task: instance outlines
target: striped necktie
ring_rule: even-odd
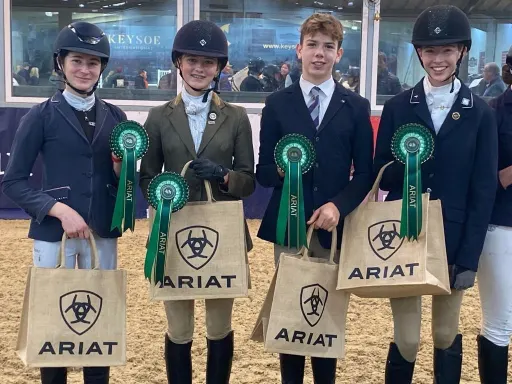
[[[319,115],[320,109],[319,96],[320,88],[315,86],[311,89],[310,94],[312,98],[308,107],[309,112],[313,122],[316,129],[318,129],[319,125]]]

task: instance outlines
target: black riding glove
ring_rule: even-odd
[[[216,181],[220,183],[224,183],[224,177],[228,174],[229,170],[221,165],[215,163],[208,159],[200,158],[195,160],[190,164],[190,168],[193,169],[197,177],[200,179],[212,181]]]
[[[476,272],[460,266],[454,265],[450,265],[449,268],[450,281],[450,285],[452,289],[460,290],[464,290],[470,288],[474,286],[476,276]]]

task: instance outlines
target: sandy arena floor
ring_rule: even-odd
[[[128,271],[128,307],[127,311],[128,343],[128,364],[124,367],[116,367],[111,369],[111,383],[133,384],[166,383],[163,349],[166,324],[162,303],[149,302],[142,269],[145,252],[144,246],[147,234],[147,225],[145,221],[137,221],[135,234],[127,233],[119,242],[119,267]],[[15,353],[15,348],[24,291],[27,268],[32,264],[31,241],[26,238],[28,221],[0,221],[0,300],[1,304],[0,323],[0,384],[39,383],[38,370],[25,368]],[[250,228],[256,246],[250,254],[252,285],[249,298],[236,300],[233,321],[235,333],[235,353],[231,383],[279,384],[279,368],[277,356],[263,351],[262,345],[248,340],[272,276],[273,270],[273,254],[271,245],[254,237],[260,221],[250,221]],[[391,311],[387,300],[363,300],[353,296],[349,308],[347,331],[346,358],[338,363],[337,383],[383,383],[387,348],[392,337]],[[480,323],[480,308],[477,288],[473,288],[465,295],[460,325],[464,338],[464,359],[462,383],[479,383],[477,370],[476,337]],[[417,361],[414,383],[432,384],[432,344],[430,334],[430,299],[425,299],[423,303],[424,312],[422,328],[422,342]],[[206,357],[203,303],[198,302],[196,314],[196,337],[193,346],[194,383],[203,383]],[[81,371],[75,370],[69,374],[68,383],[73,384],[83,383]],[[305,384],[313,383],[308,362]]]

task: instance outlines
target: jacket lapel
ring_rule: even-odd
[[[473,95],[469,88],[463,84],[461,84],[461,88],[457,97],[451,109],[441,127],[438,134],[438,138],[441,139],[443,138],[462,123],[470,114],[471,109],[473,108]]]
[[[197,154],[200,155],[201,154],[217,132],[226,118],[226,115],[223,110],[225,105],[221,100],[219,105],[216,105],[215,101],[212,100],[209,113],[208,113],[206,126],[203,134],[199,149]]]
[[[435,137],[436,134],[430,112],[427,105],[426,98],[423,85],[423,80],[422,80],[416,84],[412,91],[410,99],[410,104],[414,105],[414,110],[417,115],[424,123],[431,130]]]
[[[95,129],[93,138],[92,142],[93,146],[96,140],[103,128],[106,120],[107,114],[107,107],[103,101],[101,101],[97,96],[96,99],[96,114]]]
[[[292,85],[285,89],[290,95],[292,100],[291,103],[294,107],[297,113],[298,120],[303,124],[305,128],[316,132],[316,129],[314,125],[303,95],[302,90],[300,86],[300,82],[296,80]]]
[[[317,132],[319,132],[326,127],[339,110],[341,108],[346,104],[345,96],[347,95],[347,91],[337,82],[331,99]]]
[[[171,124],[188,150],[195,159],[197,157],[193,140],[190,130],[187,116],[186,115],[184,105],[182,100],[176,106],[173,99],[168,105],[167,115]]]
[[[71,108],[62,95],[63,94],[59,91],[53,95],[51,99],[51,103],[55,103],[56,108],[61,114],[64,118],[83,139],[89,144],[89,141],[86,136],[75,114]]]

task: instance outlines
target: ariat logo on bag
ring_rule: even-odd
[[[311,284],[313,285],[304,286],[301,290],[300,298],[301,308],[302,313],[305,319],[310,326],[313,327],[319,322],[323,314],[326,304],[328,296],[328,292],[325,288],[318,284]]]
[[[325,309],[328,297],[328,291],[319,284],[313,284],[302,287],[300,294],[300,305],[303,316],[311,328],[317,325],[321,319]],[[276,340],[283,340],[287,342],[304,344],[313,346],[328,347],[332,347],[333,341],[338,338],[338,335],[326,333],[317,333],[309,331],[285,328],[281,328],[280,332],[273,338]]]
[[[214,256],[218,246],[219,236],[218,232],[211,228],[203,226],[190,226],[181,230],[176,233],[176,244],[180,254],[184,261],[190,266],[196,270],[203,268]]]
[[[70,292],[60,297],[60,310],[63,320],[70,329],[79,336],[84,334],[92,328],[99,317],[101,312],[103,299],[94,292],[79,290]]]
[[[399,231],[400,221],[396,220],[389,220],[383,221],[374,224],[368,228],[368,240],[371,248],[376,255],[381,259],[385,261],[395,254],[402,245],[404,239],[399,237]]]
[[[158,287],[163,288],[167,287],[174,288],[204,289],[215,288],[233,288],[233,282],[238,277],[235,275],[211,275],[207,272],[199,271],[210,262],[215,255],[218,248],[219,238],[219,233],[214,229],[204,226],[189,226],[178,231],[175,236],[176,240],[176,246],[182,259],[191,267],[199,272],[182,271],[178,274],[173,276],[165,275],[163,283]]]
[[[399,230],[400,221],[396,220],[386,220],[374,224],[368,227],[368,241],[374,254],[383,261],[387,261],[399,250],[403,243],[404,238],[400,238],[398,230]],[[353,269],[348,278],[350,280],[355,278],[368,280],[372,278],[377,279],[384,279],[397,277],[414,276],[415,267],[419,267],[419,263],[407,263],[409,264],[387,265],[382,267],[378,266],[367,266],[364,271],[357,267]]]
[[[102,297],[92,291],[82,290],[74,290],[60,297],[60,313],[67,327],[80,337],[86,334],[96,323],[101,313],[103,301]],[[84,336],[84,340],[79,342],[66,340],[53,341],[45,341],[39,351],[39,355],[89,355],[93,354],[102,355],[112,355],[115,347],[119,344],[117,341],[93,341]]]

